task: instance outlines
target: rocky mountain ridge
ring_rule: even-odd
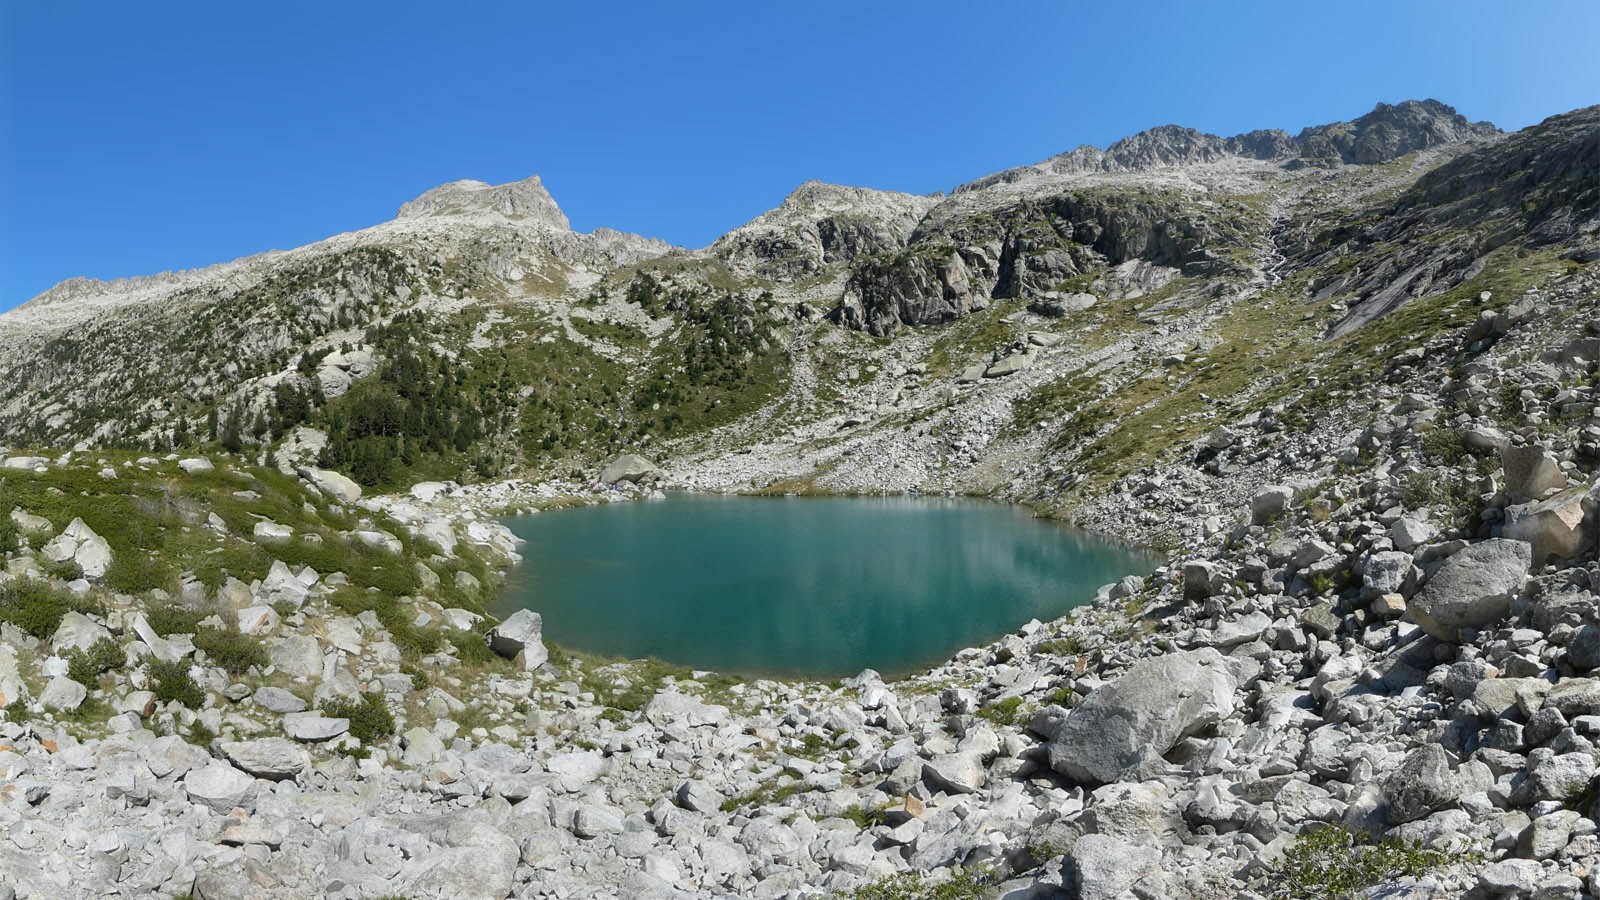
[[[393,222],[296,251],[108,290],[57,287],[53,302],[1,318],[0,444],[0,774],[0,886],[27,898],[106,893],[237,897],[565,897],[1320,898],[1329,896],[1580,898],[1600,897],[1597,495],[1600,472],[1600,106],[1498,137],[1429,102],[1382,106],[1354,124],[1225,140],[1159,128],[1086,161],[929,198],[807,182],[775,209],[697,252],[614,234],[572,235],[541,183],[442,185]],[[1008,500],[1169,551],[1171,564],[1103,588],[1092,603],[899,679],[868,671],[838,684],[746,680],[547,648],[536,615],[484,619],[484,602],[516,548],[486,516],[506,510],[647,498],[656,487],[779,493],[960,492]],[[618,452],[643,452],[661,467],[633,463],[592,484]]]

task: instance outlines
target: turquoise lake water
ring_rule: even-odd
[[[1034,618],[1049,620],[1092,598],[1095,588],[1130,574],[1145,575],[1161,562],[1152,554],[1033,517],[1020,508],[963,500],[908,498],[763,498],[674,494],[664,501],[621,503],[512,518],[506,524],[528,543],[498,610],[502,616],[523,605],[543,614],[545,640],[573,649],[609,655],[657,658],[692,667],[735,673],[825,677],[851,675],[868,666],[892,675],[939,662],[963,647],[989,642]]]

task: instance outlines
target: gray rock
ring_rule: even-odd
[[[1515,501],[1520,502],[1541,497],[1550,490],[1566,486],[1567,480],[1560,467],[1559,460],[1549,451],[1535,445],[1507,446],[1499,452],[1504,473],[1504,491]]]
[[[638,484],[661,479],[662,474],[660,468],[649,460],[636,454],[628,453],[620,456],[601,471],[599,480],[606,483],[629,482]]]
[[[304,742],[323,742],[347,733],[349,729],[349,720],[345,718],[335,718],[319,716],[314,713],[294,713],[285,716],[283,722],[285,733],[293,739]]]
[[[85,686],[65,676],[56,676],[49,681],[39,697],[39,701],[44,708],[65,711],[77,710],[87,698],[87,690]]]
[[[1438,537],[1438,529],[1428,522],[1408,516],[1402,516],[1390,525],[1389,535],[1397,550],[1408,553],[1423,545],[1430,543]]]
[[[1416,821],[1458,802],[1461,796],[1461,784],[1444,749],[1437,744],[1426,744],[1408,754],[1401,766],[1387,781],[1384,791],[1388,803],[1390,823],[1396,825]]]
[[[443,742],[429,729],[417,725],[402,734],[403,753],[402,762],[409,767],[418,767],[432,762],[440,758],[445,750]]]
[[[1533,820],[1518,837],[1517,852],[1520,857],[1536,860],[1552,859],[1570,843],[1574,828],[1581,818],[1580,813],[1572,810],[1558,810]]]
[[[1591,536],[1586,526],[1593,521],[1588,512],[1591,501],[1587,489],[1573,488],[1543,500],[1509,507],[1504,511],[1505,521],[1501,531],[1504,537],[1526,541],[1531,544],[1533,561],[1540,564],[1553,559],[1569,559],[1580,555]]]
[[[718,725],[729,717],[729,711],[726,707],[703,703],[697,699],[672,690],[663,690],[656,693],[641,711],[648,722],[658,725],[674,722],[694,727]]]
[[[1290,487],[1282,485],[1273,485],[1262,489],[1253,496],[1250,505],[1252,524],[1261,525],[1269,524],[1285,512],[1294,496],[1294,490]]]
[[[1118,781],[1153,770],[1179,740],[1221,720],[1234,710],[1236,682],[1220,654],[1210,648],[1155,657],[1135,664],[1117,680],[1095,690],[1061,723],[1047,745],[1052,768],[1078,781],[1100,783]]]
[[[402,895],[419,900],[503,900],[510,895],[521,852],[514,840],[490,823],[468,819],[451,824],[444,837],[448,846],[427,850],[406,864],[398,880],[403,888]]]
[[[249,808],[253,806],[255,791],[255,778],[230,765],[220,762],[214,762],[206,766],[188,771],[183,778],[183,785],[188,798],[193,802],[205,805],[216,812],[225,814],[235,808]]]
[[[1451,642],[1459,640],[1461,628],[1478,628],[1498,622],[1509,613],[1512,597],[1522,589],[1532,562],[1532,548],[1527,542],[1505,539],[1491,539],[1470,546],[1448,558],[1408,604],[1408,614],[1429,634],[1438,639]]]
[[[256,703],[271,712],[281,714],[299,712],[304,711],[307,707],[306,702],[296,695],[284,689],[271,686],[262,686],[255,691],[253,698]]]
[[[574,811],[571,826],[574,835],[583,839],[593,839],[608,834],[617,834],[623,832],[623,822],[619,811],[611,807],[594,804],[586,804],[580,806]]]
[[[277,640],[273,643],[270,655],[272,665],[285,674],[294,677],[320,677],[323,669],[322,651],[316,638],[309,635],[291,635]]]
[[[702,782],[690,780],[683,783],[675,794],[678,805],[693,812],[708,813],[718,811],[723,801],[722,795],[713,790]]]
[[[301,746],[281,738],[266,738],[247,741],[226,741],[218,743],[217,748],[221,755],[236,767],[255,777],[275,781],[293,778],[309,766],[309,755]]]
[[[535,670],[548,660],[548,652],[542,642],[542,616],[530,610],[523,609],[516,612],[493,628],[489,633],[487,639],[490,647],[501,656],[518,660],[525,671]]]
[[[980,789],[987,780],[987,772],[979,755],[973,752],[958,752],[936,755],[924,764],[923,775],[934,787],[956,794],[972,793]]]
[[[111,631],[84,615],[76,611],[68,611],[63,617],[51,641],[51,647],[58,654],[70,649],[87,650],[100,640],[111,638]]]
[[[1161,851],[1148,843],[1134,843],[1105,834],[1088,834],[1076,839],[1067,860],[1078,900],[1116,900],[1136,896],[1134,886],[1142,880],[1160,873]]]
[[[298,469],[300,475],[324,493],[345,504],[355,504],[363,494],[360,485],[346,476],[335,471],[311,467]]]

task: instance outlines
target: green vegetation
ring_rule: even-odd
[[[96,603],[55,587],[46,582],[25,577],[0,585],[0,622],[8,622],[38,639],[49,640],[59,627],[62,619],[70,610],[86,614],[103,612]]]
[[[19,530],[9,515],[10,507],[7,505],[5,495],[0,492],[0,555],[16,552],[20,546],[20,535]]]
[[[323,714],[330,717],[349,719],[349,734],[366,744],[393,735],[395,731],[395,719],[379,693],[365,693],[358,702],[336,699],[325,702],[322,707]]]
[[[200,627],[195,634],[194,643],[197,650],[204,651],[211,661],[233,675],[242,675],[252,667],[266,668],[269,663],[267,651],[258,639],[241,633],[235,628]]]
[[[851,891],[832,894],[833,900],[985,900],[996,894],[989,878],[977,872],[956,871],[947,880],[935,881],[919,872],[900,873],[856,888]]]
[[[1404,877],[1419,877],[1434,869],[1461,859],[1443,853],[1423,850],[1417,843],[1386,840],[1375,843],[1340,826],[1324,826],[1301,834],[1286,849],[1277,873],[1279,886],[1276,896],[1285,900],[1330,900],[1355,897],[1364,889],[1382,882]]]
[[[841,813],[842,817],[854,823],[858,829],[866,830],[886,823],[890,805],[867,807],[857,804],[848,808]]]
[[[207,615],[204,613],[168,603],[152,603],[146,607],[144,613],[147,622],[158,635],[163,636],[174,634],[195,634],[199,629],[198,623]]]
[[[1012,697],[981,706],[975,713],[980,717],[997,725],[1008,726],[1020,724],[1022,717],[1023,697]]]
[[[68,650],[64,655],[68,663],[67,676],[92,689],[96,686],[99,677],[102,673],[122,666],[125,660],[121,647],[117,642],[109,638],[101,638],[86,650],[75,648]]]
[[[721,812],[730,813],[744,807],[756,807],[779,804],[788,798],[813,789],[802,782],[790,779],[782,784],[772,783],[765,784],[750,792],[725,799],[720,806]]]
[[[207,693],[193,680],[188,665],[181,660],[172,662],[152,658],[149,664],[149,673],[155,683],[153,689],[156,699],[161,702],[177,702],[192,710],[198,710],[203,708]]]

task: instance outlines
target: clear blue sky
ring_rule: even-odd
[[[1600,100],[1600,4],[1589,2],[1187,2],[1156,3],[1016,2],[605,3],[87,2],[0,2],[0,311],[70,276],[118,277],[209,264],[272,248],[287,248],[388,219],[401,203],[435,184],[464,177],[500,183],[539,173],[578,230],[607,225],[697,247],[774,205],[806,178],[927,193],[1085,143],[1101,145],[1151,125],[1178,123],[1226,135],[1264,126],[1289,129],[1357,116],[1379,102],[1432,96],[1509,129]]]

